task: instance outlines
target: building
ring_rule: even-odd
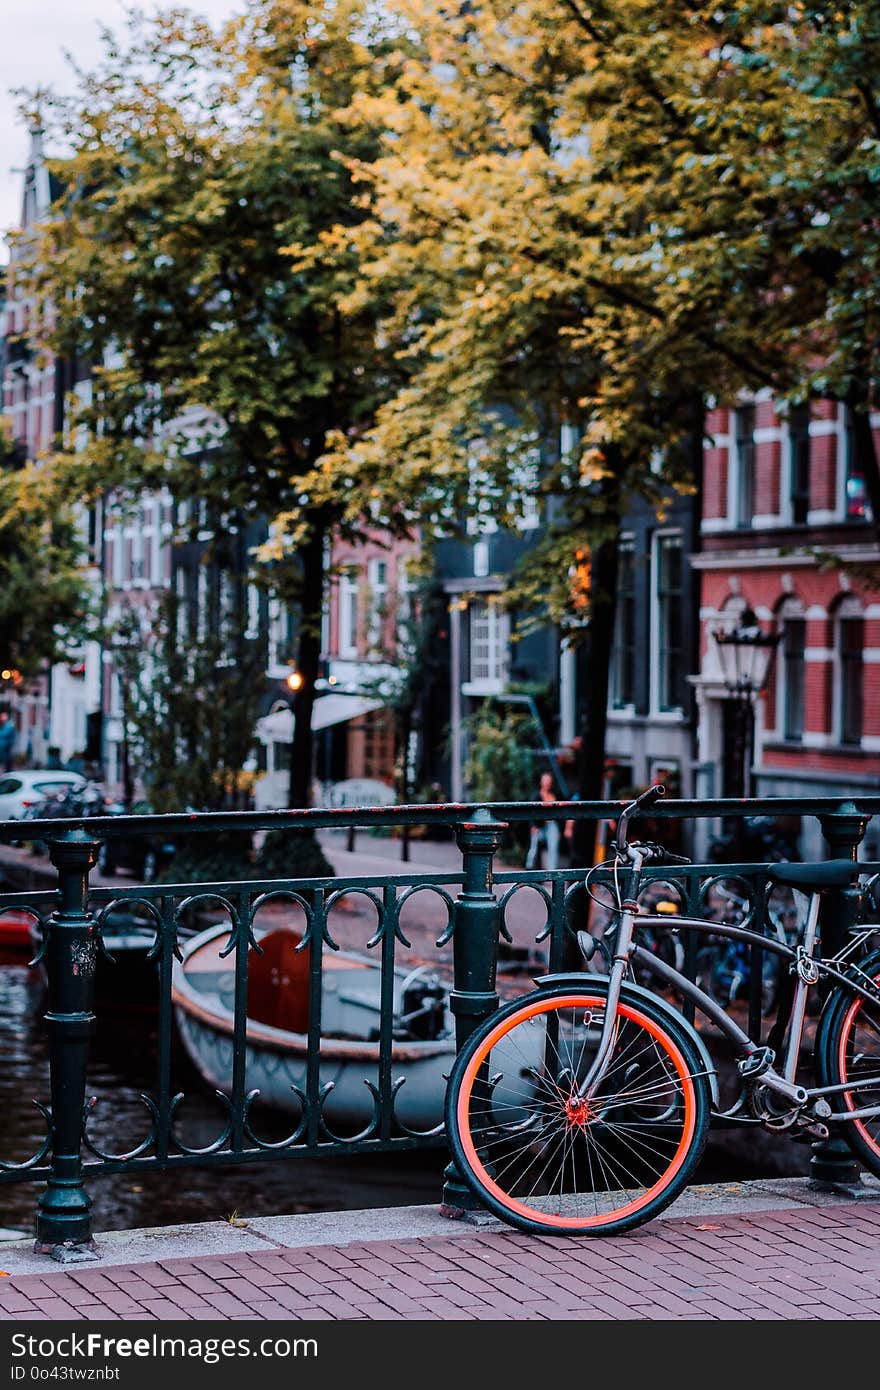
[[[757,700],[750,788],[754,796],[848,795],[880,791],[880,553],[856,460],[847,412],[838,402],[820,401],[806,407],[784,408],[762,393],[732,409],[715,409],[708,417],[700,552],[692,558],[701,586],[700,665],[692,681],[697,697],[699,761],[716,773],[709,795],[724,796],[733,787],[733,703],[723,680],[713,633],[734,621],[747,607],[753,610],[764,630],[779,636],[764,695]],[[810,856],[825,853],[819,828],[811,821],[804,824],[803,853]],[[873,424],[880,439],[880,416]]]
[[[31,130],[30,149],[24,172],[20,227],[22,236],[13,243],[6,278],[6,296],[0,311],[0,338],[3,344],[0,367],[0,409],[8,421],[22,457],[35,462],[52,449],[64,430],[66,394],[88,390],[88,370],[83,364],[55,357],[38,355],[29,336],[35,325],[36,306],[27,298],[16,279],[16,267],[27,247],[28,231],[47,215],[61,188],[46,166],[42,130]],[[101,755],[101,656],[98,642],[88,641],[50,672],[15,688],[9,697],[18,732],[17,755],[30,764],[43,765],[52,756],[98,763]],[[101,520],[95,512],[83,507],[79,516],[88,582],[98,585],[101,565]]]

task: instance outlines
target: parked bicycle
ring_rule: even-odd
[[[668,929],[668,918],[641,913],[638,904],[643,867],[652,862],[690,863],[653,844],[628,842],[628,820],[665,794],[659,784],[632,802],[620,816],[610,868],[617,907],[602,939],[578,933],[585,961],[604,948],[610,963],[607,974],[553,974],[485,1020],[468,1039],[451,1070],[446,1099],[446,1131],[455,1163],[471,1191],[493,1214],[526,1231],[559,1235],[616,1234],[649,1221],[667,1207],[692,1178],[705,1146],[711,1116],[720,1113],[716,1069],[702,1035],[660,994],[632,982],[635,970],[648,970],[657,985],[692,1003],[733,1045],[744,1094],[729,1112],[771,1131],[818,1141],[838,1132],[867,1169],[880,1177],[880,949],[854,959],[859,934],[830,960],[820,956],[819,909],[823,893],[845,889],[860,873],[859,865],[847,860],[774,864],[766,870],[769,883],[809,894],[809,908],[794,945],[743,925],[678,916],[676,929],[724,937],[772,952],[790,972],[791,985],[767,1045],[752,1039],[711,994],[636,940],[636,929]],[[812,1085],[797,1079],[808,997],[822,984],[828,987],[812,1050]]]
[[[740,1001],[748,1001],[752,990],[752,969],[760,970],[760,1006],[762,1015],[768,1015],[777,1005],[784,972],[784,963],[771,952],[761,951],[759,963],[755,962],[755,953],[747,942],[720,935],[705,938],[698,948],[696,960],[696,981],[718,1002],[726,1008]],[[799,924],[796,905],[790,892],[783,894],[778,887],[765,905],[768,924],[778,940],[789,945],[796,945]],[[719,880],[712,885],[716,919],[726,925],[740,925],[747,922],[750,910],[748,898],[737,891],[729,881]]]

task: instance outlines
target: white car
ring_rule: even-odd
[[[81,790],[86,784],[86,779],[76,773],[58,769],[21,769],[0,776],[0,821],[21,819],[30,807],[45,797],[70,789]]]

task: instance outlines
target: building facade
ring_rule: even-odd
[[[88,371],[83,364],[36,352],[33,342],[37,310],[16,279],[16,267],[27,249],[28,232],[47,215],[60,190],[46,163],[41,130],[33,129],[30,136],[30,150],[24,171],[19,238],[13,242],[5,279],[6,294],[0,309],[0,338],[4,342],[0,368],[0,412],[6,418],[21,459],[36,462],[51,450],[64,431],[67,395],[88,390]],[[97,641],[87,641],[49,672],[3,691],[17,726],[16,756],[26,763],[44,765],[49,759],[79,759],[84,765],[101,760],[101,652]],[[83,507],[79,513],[85,578],[94,588],[100,584],[101,554],[101,522],[95,511]]]
[[[713,633],[730,626],[747,607],[755,613],[763,630],[779,638],[762,695],[757,699],[750,785],[755,796],[847,795],[880,791],[880,555],[845,407],[824,400],[805,407],[784,408],[764,394],[731,409],[712,411],[707,422],[701,552],[692,558],[701,580],[700,663],[693,681],[699,710],[698,737],[700,763],[716,771],[711,794],[724,795],[733,784],[731,694],[725,686]],[[808,855],[825,853],[818,828],[805,821],[802,849]],[[875,436],[880,440],[880,418],[874,418]]]

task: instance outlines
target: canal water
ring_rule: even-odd
[[[163,1173],[127,1173],[97,1178],[90,1182],[95,1230],[124,1229],[239,1217],[428,1204],[439,1200],[447,1157],[442,1149],[419,1152],[317,1159],[300,1157],[232,1167],[189,1168]],[[37,1150],[45,1134],[44,1120],[33,1100],[48,1104],[48,1053],[42,1016],[47,1005],[40,973],[21,963],[0,963],[0,1162],[21,1162]],[[150,1118],[139,1097],[155,1087],[156,1017],[152,1010],[100,1008],[88,1079],[88,1093],[97,1099],[87,1128],[98,1149],[124,1153],[137,1145],[149,1130]],[[223,1131],[222,1109],[178,1047],[174,1047],[172,1085],[187,1096],[180,1108],[179,1133],[192,1148],[210,1143]],[[0,1184],[0,1226],[30,1231],[42,1183]],[[283,1138],[284,1130],[273,1133],[271,1118],[261,1117],[258,1131],[264,1139]]]
[[[89,1183],[96,1231],[281,1214],[431,1204],[439,1201],[447,1158],[443,1149],[356,1157],[295,1158],[231,1167],[186,1168],[164,1173],[127,1173],[97,1178]],[[43,1015],[46,1007],[44,984],[39,971],[8,957],[0,965],[0,1162],[22,1162],[38,1149],[46,1131],[35,1099],[48,1106],[48,1058]],[[87,1092],[96,1099],[87,1130],[98,1149],[121,1153],[136,1147],[149,1131],[150,1119],[139,1094],[152,1092],[155,1084],[156,1016],[149,1008],[99,1006],[98,1026],[90,1064]],[[713,1134],[696,1180],[708,1182],[806,1173],[810,1148],[750,1130]],[[208,1145],[223,1131],[223,1114],[215,1097],[193,1068],[178,1044],[173,1049],[173,1087],[187,1096],[180,1108],[178,1132],[191,1147]],[[31,1232],[41,1182],[0,1184],[0,1226]],[[272,1118],[262,1117],[258,1130],[265,1139],[282,1138],[285,1131],[271,1132]]]

